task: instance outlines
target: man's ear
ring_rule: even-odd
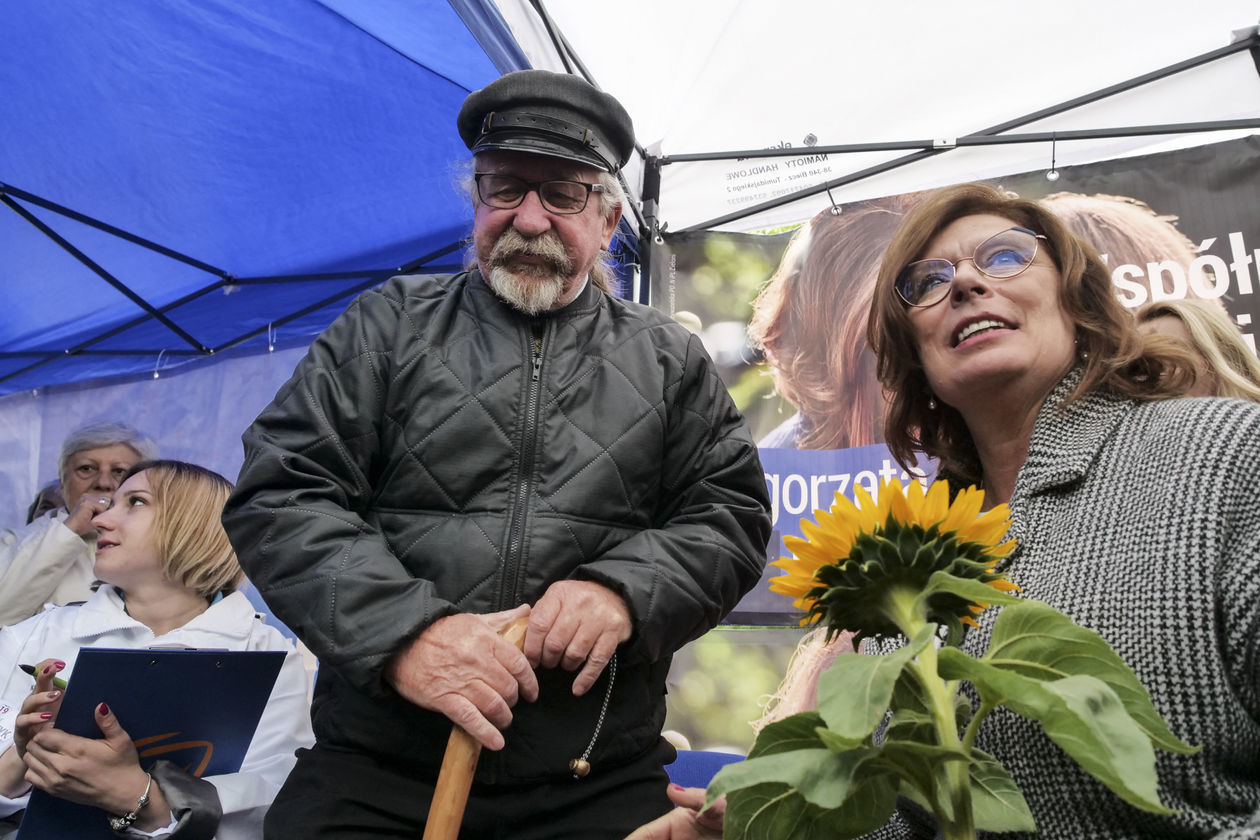
[[[603,242],[603,249],[608,250],[611,246],[612,239],[620,220],[622,216],[622,207],[619,203],[608,216],[604,219]]]

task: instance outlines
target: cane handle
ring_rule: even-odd
[[[452,727],[435,788],[422,840],[456,840],[466,806],[481,748],[481,744],[458,725]],[[529,618],[519,618],[500,631],[501,637],[522,649]]]

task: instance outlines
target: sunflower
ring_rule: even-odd
[[[1019,589],[994,568],[1015,546],[1014,540],[1003,541],[1007,532],[1009,511],[1004,504],[982,513],[984,492],[974,487],[963,489],[951,504],[947,481],[939,480],[926,493],[919,482],[911,482],[905,492],[896,480],[885,485],[876,502],[859,484],[857,505],[839,493],[829,511],[815,511],[816,522],[801,521],[803,537],[786,536],[783,542],[792,555],[772,564],[787,573],[770,581],[772,591],[793,597],[795,606],[807,613],[800,624],[826,623],[829,636],[847,629],[861,636],[903,634],[906,609],[916,612],[916,618],[954,627],[960,622],[975,625],[973,617],[988,606],[944,591],[922,596],[929,577],[936,571],[979,581],[1001,592]]]

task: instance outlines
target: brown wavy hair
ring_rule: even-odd
[[[806,449],[834,449],[867,445],[881,441],[884,400],[876,373],[875,359],[866,342],[866,321],[877,272],[885,245],[918,195],[908,194],[847,204],[838,215],[829,210],[815,216],[794,235],[776,271],[755,299],[748,331],[753,344],[763,350],[779,393],[798,408],[803,420],[797,446]]]
[[[930,409],[931,388],[917,353],[915,335],[907,308],[893,289],[896,276],[905,265],[924,256],[924,249],[941,230],[960,218],[984,213],[999,216],[1047,237],[1041,246],[1059,271],[1059,304],[1075,326],[1081,376],[1065,405],[1098,388],[1145,401],[1179,395],[1193,380],[1193,360],[1188,354],[1162,341],[1150,342],[1137,330],[1135,320],[1117,299],[1108,270],[1093,247],[1075,235],[1048,208],[988,184],[974,183],[947,187],[928,194],[911,210],[890,242],[877,278],[868,327],[868,338],[878,360],[877,373],[889,397],[884,434],[888,448],[905,469],[915,465],[919,451],[939,460],[942,471],[964,484],[981,482],[981,469],[971,436],[961,414],[946,404]]]

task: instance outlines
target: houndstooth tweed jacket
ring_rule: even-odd
[[[1260,838],[1260,405],[1225,399],[1178,399],[1144,404],[1096,392],[1064,408],[1061,402],[1077,381],[1073,373],[1058,386],[1043,407],[1011,499],[1012,535],[1019,543],[1005,567],[1026,597],[1045,601],[1104,636],[1140,678],[1175,734],[1203,750],[1192,757],[1156,751],[1160,797],[1178,815],[1155,816],[1131,807],[1085,773],[1041,732],[1040,726],[1001,708],[983,724],[975,745],[995,756],[1012,774],[1027,799],[1038,828],[1037,835],[995,834],[993,838],[1037,837],[1049,840],[1123,840],[1127,838]],[[880,837],[934,837],[926,815],[904,810]],[[975,656],[985,650],[997,610],[987,610],[963,644]]]

